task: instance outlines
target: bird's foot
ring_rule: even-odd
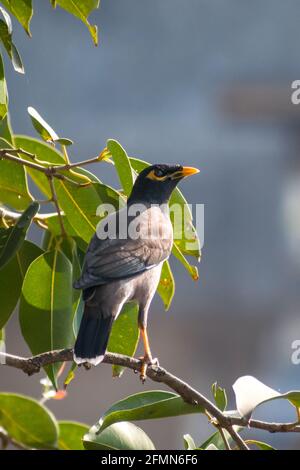
[[[147,369],[149,366],[159,366],[159,362],[157,358],[151,358],[153,357],[146,354],[143,356],[139,357],[139,358],[141,362],[140,377],[140,381],[141,379],[142,383],[145,383],[146,379],[146,375]]]

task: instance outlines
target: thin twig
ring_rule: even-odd
[[[238,425],[236,426],[246,427],[254,429],[258,429],[267,431],[271,433],[283,433],[296,432],[296,433],[300,432],[300,426],[298,422],[283,423],[271,422],[265,422],[258,420],[251,419],[248,421],[243,418],[229,418],[232,425]]]
[[[19,157],[17,157],[11,154],[13,152],[4,152],[0,150],[0,159],[3,158],[28,167],[44,173],[47,173],[50,167],[44,167],[41,165],[37,163],[25,160]]]
[[[13,148],[8,148],[6,149],[1,149],[0,151],[0,155],[9,153],[18,155],[21,154],[25,155],[34,160],[36,157],[36,155],[29,152],[20,148],[15,149]]]
[[[80,167],[94,163],[99,162],[99,156],[86,160],[78,162],[70,163],[63,165],[55,166],[54,168],[57,170],[68,170],[73,168]]]
[[[230,446],[224,431],[222,427],[219,427],[219,431],[224,443],[224,445],[226,450],[231,450]]]

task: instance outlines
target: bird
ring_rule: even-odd
[[[171,254],[173,242],[173,230],[170,218],[168,203],[173,191],[181,180],[199,172],[197,168],[183,166],[178,164],[154,164],[142,170],[137,176],[125,207],[108,215],[99,223],[86,252],[80,277],[72,286],[83,291],[84,310],[74,348],[74,360],[76,364],[97,365],[103,361],[113,323],[120,313],[124,304],[134,300],[138,305],[138,325],[144,348],[144,354],[141,359],[140,378],[144,383],[148,366],[158,362],[152,357],[147,329],[149,308],[159,283],[163,261],[167,260]]]

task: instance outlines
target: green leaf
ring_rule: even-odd
[[[8,109],[8,95],[6,82],[3,62],[1,54],[0,55],[0,120],[1,120],[6,116]]]
[[[252,376],[242,376],[234,383],[233,388],[236,398],[237,410],[242,417],[250,418],[254,410],[263,403],[278,399],[285,399],[298,409],[300,406],[300,391],[290,391],[282,394],[264,384]]]
[[[132,356],[135,354],[139,339],[138,316],[138,307],[136,303],[131,302],[124,305],[121,313],[113,325],[107,349],[111,352]],[[124,368],[120,366],[114,365],[112,367],[114,377],[119,377],[122,375]]]
[[[214,446],[217,450],[226,450],[226,449],[223,438],[218,430],[217,432],[213,433],[206,441],[201,444],[198,448],[202,450],[208,450],[209,445],[210,446]],[[229,431],[223,430],[225,436],[229,445],[231,445],[233,442],[232,438],[228,432]]]
[[[79,330],[82,318],[84,311],[84,303],[82,299],[82,296],[80,296],[80,298],[75,310],[73,320],[73,328],[74,336],[77,337]]]
[[[53,237],[60,237],[61,235],[61,229],[58,216],[56,213],[52,213],[47,217],[46,215],[43,219],[43,222],[47,225],[49,233],[50,231],[52,236]],[[75,240],[77,236],[78,236],[76,232],[73,228],[68,221],[67,217],[63,214],[62,213],[62,217],[65,230],[68,236],[74,238]],[[87,248],[87,244],[85,244],[83,249],[85,250]]]
[[[155,448],[153,443],[144,431],[137,426],[129,422],[122,422],[111,425],[101,433],[97,433],[97,426],[93,426],[88,433],[84,437],[83,444],[86,450],[154,450]]]
[[[5,340],[5,332],[4,328],[1,328],[0,331],[0,341],[4,342]]]
[[[196,446],[194,440],[191,435],[187,434],[186,433],[183,437],[185,450],[195,450],[196,448]]]
[[[100,220],[97,214],[97,209],[102,202],[99,197],[94,184],[89,185],[91,186],[80,187],[66,181],[55,179],[55,186],[59,203],[62,209],[67,217],[69,222],[78,235],[86,242],[88,243],[95,232],[97,224]]]
[[[107,204],[111,204],[117,211],[120,208],[125,206],[126,202],[124,198],[118,191],[111,187],[102,183],[98,184],[96,184],[95,188],[102,202]]]
[[[0,425],[5,429],[9,436],[19,443],[29,448],[40,449],[50,449],[56,446],[58,435],[58,428],[55,418],[49,410],[35,400],[24,396],[10,393],[0,393]]]
[[[54,5],[58,5],[62,8],[81,20],[88,28],[94,43],[97,47],[98,43],[98,30],[96,25],[91,25],[88,20],[88,17],[93,10],[99,7],[100,0],[56,0]]]
[[[15,143],[17,148],[20,148],[36,156],[37,160],[42,164],[43,162],[46,166],[53,165],[61,165],[65,164],[65,159],[61,152],[60,152],[51,145],[34,138],[23,135],[15,135]],[[24,155],[23,158],[32,161],[31,157]]]
[[[30,23],[33,13],[32,0],[1,0],[1,2],[7,10],[9,10],[16,18],[23,27],[28,35],[31,36],[30,29]]]
[[[64,389],[66,389],[69,384],[74,380],[75,376],[75,371],[77,367],[77,364],[73,361],[71,366],[64,381]]]
[[[62,145],[63,146],[68,146],[73,145],[74,142],[70,139],[66,138],[56,138],[58,139],[54,139],[54,143],[58,143]]]
[[[23,210],[28,207],[32,199],[28,189],[26,174],[23,166],[8,160],[2,159],[0,162],[0,203],[10,206],[17,210]],[[0,139],[0,149],[7,149],[12,148],[8,142],[1,138]]]
[[[115,140],[107,140],[107,148],[112,155],[112,159],[115,165],[116,170],[118,174],[119,178],[121,184],[125,194],[128,196],[130,195],[134,182],[134,173],[132,169],[131,164],[126,152],[120,144]]]
[[[216,451],[221,449],[218,449],[214,444],[210,444],[204,449],[202,450],[211,451]]]
[[[33,126],[44,141],[54,141],[60,138],[58,136],[56,133],[51,127],[41,116],[33,107],[28,107],[27,110],[30,116]]]
[[[0,6],[0,13],[4,19],[0,19],[0,40],[2,41],[3,45],[7,52],[12,62],[14,69],[18,72],[23,74],[25,73],[22,61],[15,45],[12,40],[12,25],[10,17],[6,10]]]
[[[20,297],[23,280],[28,268],[32,261],[42,254],[42,250],[36,245],[26,240],[25,241],[19,250],[6,266],[0,270],[0,296],[1,300],[0,313],[0,328],[2,328],[7,322],[14,310]]]
[[[115,208],[119,208],[123,203],[118,192],[107,186],[102,184],[93,174],[82,168],[77,168],[76,173],[72,171],[72,180],[78,183],[82,183],[83,176],[89,180],[91,184],[88,186],[77,186],[67,181],[56,180],[55,185],[59,203],[64,212],[67,217],[70,224],[81,239],[88,243],[95,232],[97,224],[104,216],[100,210],[102,204],[110,204]]]
[[[0,250],[0,269],[4,267],[13,257],[20,248],[23,243],[28,229],[31,223],[33,218],[39,209],[39,204],[36,202],[32,202],[28,207],[22,214],[15,225],[7,230],[1,231]]]
[[[9,113],[7,113],[5,117],[0,121],[0,138],[2,138],[7,142],[8,142],[12,145],[14,145],[13,134],[10,121]]]
[[[72,262],[72,285],[80,277],[81,273],[81,265],[79,257],[78,250],[76,245],[75,243],[72,252],[72,259],[69,260]],[[81,297],[81,291],[73,288],[72,297],[72,303],[73,317],[75,315],[79,305]]]
[[[195,228],[193,224],[193,218],[190,206],[180,190],[177,187],[173,192],[170,199],[170,216],[174,231],[174,242],[179,249],[185,254],[191,256],[196,257],[198,261],[201,259],[201,255],[200,242]],[[178,209],[179,211],[180,218],[177,222],[176,214]]]
[[[270,445],[261,441],[250,439],[252,440],[245,440],[246,444],[253,445],[254,445],[260,449],[261,450],[269,451],[272,450],[277,450]]]
[[[164,304],[165,310],[168,310],[171,304],[175,291],[175,282],[168,260],[163,263],[161,275],[158,287],[158,291],[157,291],[161,298]]]
[[[196,281],[200,278],[199,277],[198,270],[196,266],[190,264],[181,251],[175,243],[174,242],[172,252],[175,257],[180,261],[189,273],[193,280]]]
[[[34,261],[30,266],[27,272],[23,283],[19,314],[22,333],[24,338],[33,354],[35,355],[46,351],[70,347],[73,343],[72,316],[72,267],[70,262],[64,254],[56,250],[52,250],[43,254]],[[54,387],[57,388],[56,377],[61,364],[54,364],[46,367],[45,369]],[[33,286],[40,286],[35,290]]]
[[[68,421],[58,421],[59,429],[58,448],[61,450],[84,450],[83,444],[82,440],[84,435],[88,432],[89,428],[87,425],[76,422]]]
[[[222,411],[224,411],[226,409],[227,405],[227,397],[225,389],[222,388],[218,386],[217,382],[216,382],[212,384],[212,391],[217,407]]]
[[[178,395],[170,392],[162,391],[147,391],[132,395],[114,404],[103,416],[99,422],[99,431],[103,431],[108,426],[117,422],[130,420],[131,421],[149,419],[153,419],[170,417],[184,415],[194,413],[204,413],[204,408],[199,405],[192,405],[187,403]]]
[[[5,330],[6,329],[2,328],[0,330],[0,352],[5,352]]]

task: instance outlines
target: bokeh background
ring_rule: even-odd
[[[198,284],[192,281],[179,263],[172,261],[178,287],[170,312],[165,313],[159,299],[154,302],[150,318],[150,333],[153,351],[163,365],[209,396],[211,384],[216,380],[227,389],[231,409],[235,406],[231,386],[239,376],[249,374],[282,391],[300,388],[300,367],[291,363],[291,341],[300,338],[300,148],[300,107],[291,104],[291,82],[300,78],[299,31],[300,5],[297,0],[254,0],[250,2],[238,0],[150,0],[102,0],[101,8],[91,16],[91,21],[100,25],[100,46],[95,49],[84,26],[62,10],[53,11],[47,2],[35,2],[36,14],[32,23],[33,37],[30,41],[16,24],[15,39],[25,63],[26,75],[22,77],[12,71],[10,63],[6,63],[13,128],[17,132],[35,135],[25,108],[33,105],[60,134],[73,139],[72,156],[74,160],[92,157],[104,147],[108,137],[118,139],[130,154],[153,162],[178,162],[199,167],[202,174],[182,184],[182,189],[190,202],[205,204],[205,240]],[[80,369],[64,401],[51,401],[47,404],[59,419],[74,419],[92,425],[111,404],[129,394],[158,386],[149,382],[142,386],[135,375],[128,371],[119,379],[112,379],[109,365],[104,365],[87,372]],[[195,415],[165,420],[139,423],[159,448],[183,448],[182,435],[189,432],[198,444],[213,431],[205,417]],[[1,368],[0,389],[40,396],[39,377],[28,378],[17,370]],[[256,412],[257,417],[273,420],[294,419],[294,412],[286,403],[278,401]],[[29,352],[18,331],[18,317],[16,312],[7,328],[8,352],[25,355]],[[263,435],[255,431],[255,436],[282,448],[300,447],[298,435]],[[108,184],[118,184],[111,166],[102,165],[93,169]]]

